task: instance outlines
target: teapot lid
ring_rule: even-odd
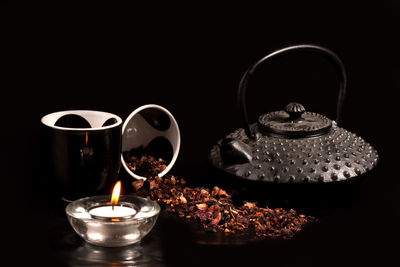
[[[288,138],[301,138],[317,136],[328,133],[332,126],[332,121],[325,116],[312,112],[306,112],[304,106],[298,103],[293,103],[286,104],[285,110],[272,112],[260,116],[258,122],[259,129],[265,134],[276,134]]]

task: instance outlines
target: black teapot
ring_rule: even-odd
[[[238,90],[238,102],[244,127],[229,134],[215,145],[210,152],[210,160],[215,167],[242,179],[268,183],[323,183],[340,182],[356,178],[372,169],[376,166],[378,159],[377,151],[368,143],[358,136],[338,126],[346,90],[346,73],[342,62],[335,53],[328,49],[317,45],[304,44],[287,47],[271,53],[261,59],[249,68],[242,77]],[[305,110],[304,106],[298,103],[289,103],[283,110],[271,112],[261,115],[256,123],[249,125],[245,102],[245,93],[252,77],[259,66],[271,59],[295,52],[314,52],[326,57],[334,66],[340,78],[340,85],[337,106],[336,121],[332,120],[323,115]]]

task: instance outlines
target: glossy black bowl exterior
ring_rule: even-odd
[[[82,197],[87,196],[109,193],[112,185],[116,180],[121,164],[121,140],[122,122],[95,128],[75,128],[54,127],[43,124],[42,139],[42,144],[43,156],[45,157],[44,176],[47,173],[50,190],[54,190],[63,200],[74,200]]]

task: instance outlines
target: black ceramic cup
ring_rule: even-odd
[[[114,114],[99,111],[85,110],[70,110],[57,112],[46,115],[41,120],[43,125],[44,149],[48,158],[46,168],[51,181],[50,185],[54,185],[53,189],[64,201],[71,201],[83,197],[107,193],[117,178],[121,163],[121,139],[122,119]]]

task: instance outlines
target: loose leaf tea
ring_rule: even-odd
[[[162,178],[156,176],[159,171],[166,168],[165,163],[162,159],[157,160],[150,156],[144,156],[135,160],[131,160],[128,166],[133,170],[143,170],[142,175],[148,178],[146,181],[142,180],[137,180],[132,183],[134,190],[140,195],[156,201],[167,211],[176,214],[183,219],[199,222],[205,230],[214,232],[218,231],[233,234],[237,234],[254,233],[256,237],[263,238],[263,237],[289,239],[297,232],[308,222],[316,221],[314,217],[298,214],[294,209],[286,210],[279,208],[272,209],[267,207],[259,207],[256,203],[246,202],[240,206],[234,205],[231,196],[224,190],[216,186],[212,190],[204,187],[187,187],[184,179],[169,175]]]
[[[157,176],[160,173],[167,167],[165,161],[161,159],[158,160],[158,161],[154,159],[154,157],[146,155],[136,156],[136,153],[132,152],[127,152],[124,154],[124,158],[127,165],[129,167],[131,171],[140,176],[148,177],[148,178]]]

